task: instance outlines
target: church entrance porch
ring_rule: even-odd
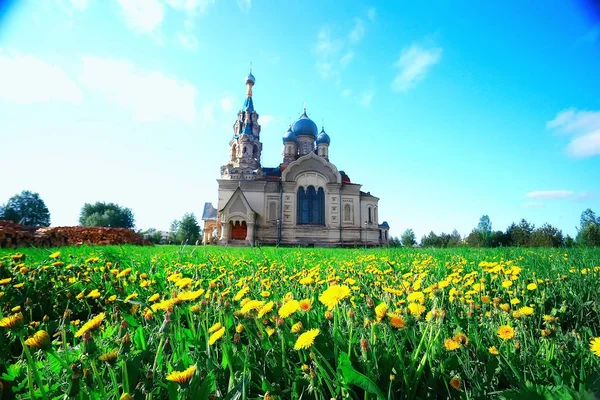
[[[245,221],[239,222],[241,221],[236,221],[235,224],[232,222],[230,222],[231,235],[231,239],[234,240],[246,240],[247,236],[247,225]]]

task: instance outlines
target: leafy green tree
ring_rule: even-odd
[[[576,239],[578,244],[585,246],[595,247],[600,245],[600,218],[597,218],[595,213],[589,208],[582,212],[580,220],[580,225]]]
[[[170,231],[170,235],[169,240],[177,243],[182,243],[193,244],[200,239],[201,230],[196,218],[196,216],[192,213],[186,213],[180,221],[176,220],[172,222]]]
[[[406,247],[410,247],[414,246],[417,242],[416,241],[416,236],[413,230],[411,229],[406,229],[401,236],[400,241],[402,245]]]
[[[577,239],[577,243],[584,246],[595,247],[600,247],[600,224],[589,223],[582,229],[578,232]]]
[[[483,246],[488,246],[492,233],[492,224],[490,219],[488,215],[482,215],[476,228],[479,233],[483,241]]]
[[[505,232],[501,231],[496,231],[491,233],[485,245],[488,247],[506,247],[510,245],[510,238]]]
[[[560,247],[564,245],[564,238],[561,230],[558,229],[547,223],[534,230],[531,236],[531,246],[538,247]]]
[[[20,193],[10,198],[6,204],[0,207],[0,219],[9,220],[22,225],[31,226],[50,226],[50,213],[44,202],[40,197],[38,193],[34,193],[30,191],[23,191]]]
[[[462,238],[459,232],[458,232],[455,228],[449,236],[447,244],[447,247],[456,247],[460,246],[462,242]]]
[[[485,242],[484,238],[480,231],[475,228],[472,231],[466,238],[466,242],[469,247],[484,247],[486,243]]]
[[[531,246],[531,236],[535,228],[535,226],[522,218],[518,225],[513,223],[506,229],[506,234],[509,238],[509,245],[511,246],[520,247]]]
[[[151,228],[144,232],[140,232],[141,235],[149,241],[154,244],[161,244],[162,242],[162,236],[160,231],[158,231],[154,228]]]
[[[576,244],[575,240],[569,235],[567,235],[565,239],[565,247],[569,247],[570,248],[575,246]]]
[[[82,226],[111,227],[133,229],[135,225],[135,221],[133,213],[131,209],[120,206],[114,203],[97,202],[94,204],[85,203],[80,212],[79,223]]]

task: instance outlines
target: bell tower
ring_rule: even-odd
[[[261,163],[262,144],[260,141],[260,134],[261,128],[258,122],[259,115],[254,108],[252,95],[255,79],[250,68],[250,71],[245,80],[246,86],[246,97],[242,109],[238,112],[237,119],[233,125],[233,136],[229,144],[229,159],[227,163],[221,167],[221,179],[244,180],[253,180],[262,178],[263,174]]]

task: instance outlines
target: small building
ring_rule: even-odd
[[[205,204],[202,219],[204,223],[204,243],[210,243],[214,234],[221,245],[253,245],[257,242],[262,244],[318,246],[376,246],[387,245],[389,241],[389,226],[387,222],[379,223],[379,198],[361,190],[362,185],[352,182],[344,171],[340,171],[330,160],[330,137],[322,127],[320,131],[304,109],[299,119],[282,134],[282,162],[277,167],[262,167],[261,162],[262,144],[260,140],[261,126],[253,102],[253,88],[256,80],[251,71],[246,78],[246,98],[233,126],[233,135],[229,145],[229,159],[221,168],[221,177],[218,181],[218,201],[216,209],[210,202]]]

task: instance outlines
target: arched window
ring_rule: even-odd
[[[309,186],[306,190],[302,187],[298,187],[297,198],[297,224],[308,224],[325,225],[325,197],[323,188],[315,190],[314,186]]]
[[[303,145],[303,155],[304,155],[308,153],[308,147],[306,142],[304,142]]]
[[[374,222],[377,223],[378,223],[378,209],[376,206],[374,209]]]
[[[351,215],[351,208],[350,204],[346,204],[344,207],[344,221],[348,221],[349,222],[352,220]]]
[[[253,156],[254,158],[258,158],[258,147],[259,146],[255,145],[253,147]]]
[[[372,208],[370,207],[368,207],[368,223],[371,224],[372,222]]]
[[[276,215],[277,209],[276,203],[275,202],[271,202],[269,205],[268,215],[268,219],[272,221],[276,220],[277,219]]]

